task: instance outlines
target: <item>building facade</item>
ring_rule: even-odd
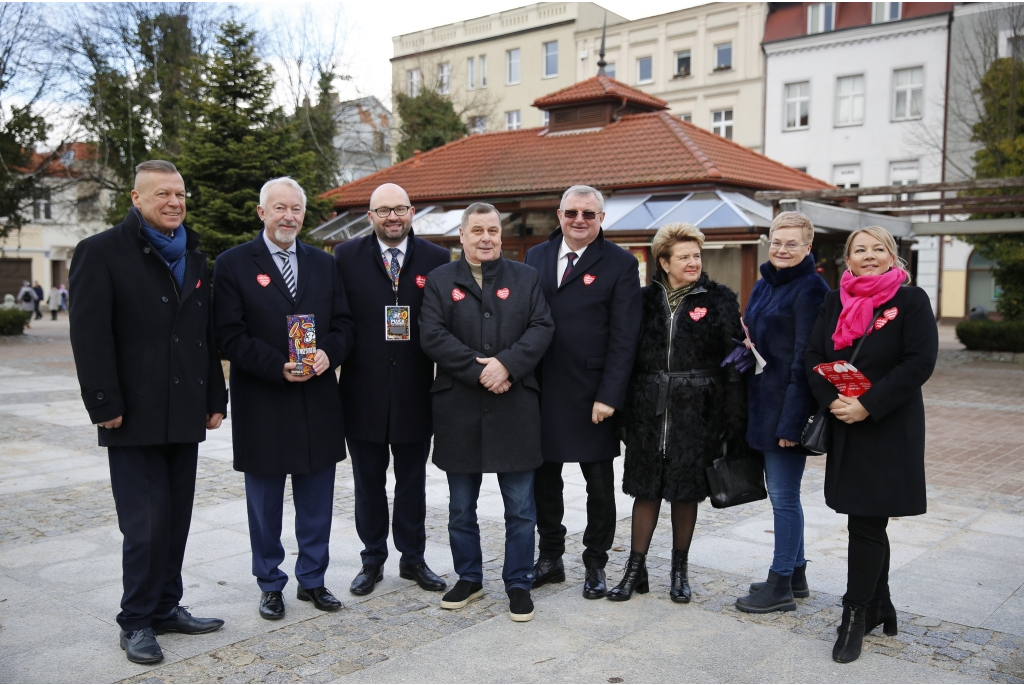
[[[338,183],[348,183],[390,166],[391,162],[392,134],[391,112],[374,97],[370,96],[358,99],[335,103],[333,108],[338,126],[338,132],[333,143],[339,155]]]

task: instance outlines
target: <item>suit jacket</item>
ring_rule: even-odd
[[[233,406],[232,432],[235,470],[264,474],[282,473],[303,474],[323,469],[345,458],[343,413],[334,369],[344,361],[352,347],[352,324],[344,285],[329,254],[298,242],[296,252],[298,266],[296,298],[292,297],[260,232],[253,241],[224,252],[216,260],[214,277],[216,337],[224,356],[231,362],[230,389]],[[287,315],[311,314],[315,317],[317,349],[329,355],[331,370],[299,384],[284,380],[283,367],[288,361]]]
[[[354,321],[354,347],[341,367],[340,388],[347,437],[372,442],[398,444],[429,439],[432,433],[430,387],[434,377],[434,364],[423,351],[420,342],[419,318],[427,274],[435,268],[452,261],[448,250],[416,237],[410,232],[399,278],[398,304],[410,307],[410,341],[385,341],[384,311],[386,306],[396,304],[390,276],[384,267],[379,244],[374,234],[338,245],[335,251],[335,261],[348,295]]]
[[[438,365],[438,375],[432,386],[434,426],[433,462],[442,470],[458,473],[508,473],[535,469],[541,464],[539,387],[533,372],[550,342],[554,328],[534,268],[500,258],[483,264],[483,288],[478,286],[465,259],[434,269],[428,276],[420,319],[421,341],[424,351]],[[510,373],[511,388],[503,394],[494,394],[478,383],[483,367],[476,359],[495,356]]]
[[[637,260],[632,254],[604,238],[603,232],[587,247],[564,284],[557,284],[557,260],[563,236],[560,228],[552,234],[548,242],[529,249],[525,262],[539,271],[541,286],[555,322],[555,335],[541,365],[543,459],[552,462],[592,462],[610,459],[621,454],[617,428],[619,418],[615,416],[596,425],[591,420],[593,404],[598,401],[615,408],[619,415],[623,410],[641,324],[642,302]]]
[[[145,236],[138,215],[133,211],[117,226],[81,241],[76,247],[68,280],[76,295],[70,306],[71,340],[82,396],[93,424],[124,416],[121,427],[114,429],[97,428],[100,446],[137,446],[200,442],[206,438],[206,414],[227,412],[227,393],[215,342],[206,256],[198,251],[199,236],[186,227],[186,266],[183,286],[179,287],[166,263]]]

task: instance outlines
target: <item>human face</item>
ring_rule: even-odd
[[[779,270],[800,264],[810,252],[811,248],[810,243],[804,245],[802,229],[795,227],[776,229],[772,235],[769,250],[769,261]],[[789,249],[787,245],[796,245],[794,249]],[[780,243],[779,247],[774,247],[774,243]]]
[[[186,209],[185,185],[182,178],[178,173],[144,172],[137,176],[135,187],[131,192],[132,204],[138,208],[145,222],[154,229],[169,233],[179,227],[185,219]]]
[[[302,227],[305,210],[301,194],[296,189],[285,183],[275,183],[268,189],[266,202],[266,206],[257,206],[257,212],[264,225],[266,234],[275,245],[285,249],[293,243]]]
[[[883,242],[866,232],[861,232],[854,237],[850,247],[849,253],[846,257],[846,263],[848,268],[854,276],[873,275],[880,275],[888,271],[892,266],[895,260],[893,256]]]
[[[701,253],[699,244],[695,241],[683,241],[673,245],[668,259],[663,257],[659,260],[662,268],[667,274],[670,288],[674,290],[696,281],[700,278],[702,271]]]
[[[476,264],[497,259],[501,253],[501,229],[499,216],[495,213],[475,214],[470,215],[467,226],[460,229],[460,239],[467,259]]]
[[[415,208],[411,206],[410,200],[407,194],[401,187],[394,184],[385,184],[376,189],[371,196],[368,216],[375,233],[382,242],[393,247],[399,245],[410,232],[415,212]],[[404,216],[399,216],[392,211],[384,218],[379,217],[375,210],[383,208],[393,208],[402,206],[409,207],[408,212]]]
[[[598,235],[605,215],[596,196],[589,194],[583,195],[571,195],[566,198],[558,211],[559,223],[566,243],[570,249],[577,250],[590,244]],[[573,210],[577,212],[576,217],[571,219],[565,216],[565,210]],[[583,212],[595,212],[595,218],[588,220],[583,217]]]

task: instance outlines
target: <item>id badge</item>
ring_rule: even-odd
[[[389,341],[406,341],[410,340],[410,306],[393,305],[385,307],[385,319],[386,327],[385,334],[385,339]]]

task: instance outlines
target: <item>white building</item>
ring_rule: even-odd
[[[339,154],[338,180],[340,184],[348,183],[390,166],[392,142],[392,113],[371,95],[360,99],[334,103],[333,109],[338,125],[338,132],[333,143]]]

